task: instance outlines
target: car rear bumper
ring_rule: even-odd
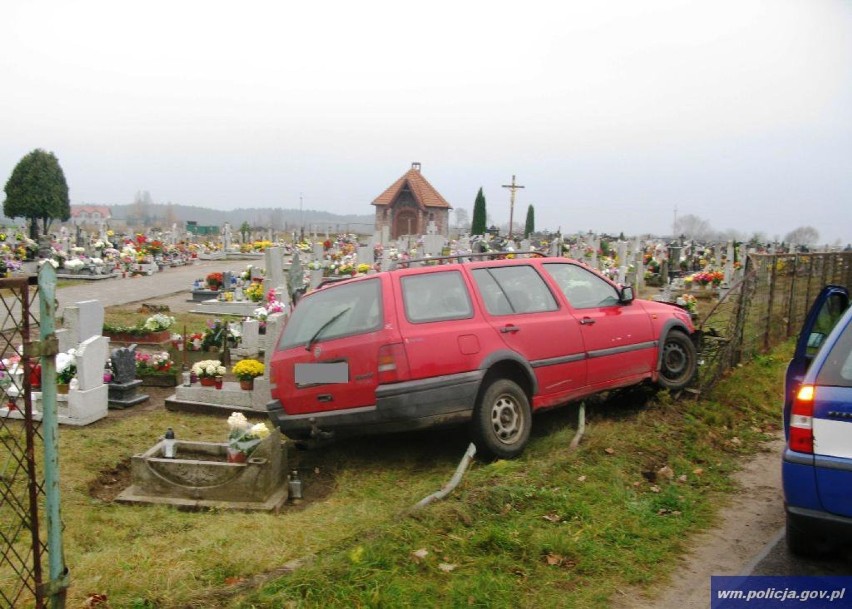
[[[328,432],[338,436],[366,435],[420,429],[462,423],[470,420],[484,371],[473,371],[460,374],[379,386],[376,391],[376,406],[288,415],[279,399],[266,404],[271,421],[286,435],[293,438],[305,438]]]
[[[789,524],[799,530],[817,539],[830,540],[832,545],[845,545],[852,544],[852,518],[840,516],[821,511],[797,507],[786,504],[785,508]]]

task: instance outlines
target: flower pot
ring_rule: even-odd
[[[205,387],[211,387],[215,386],[216,382],[214,378],[212,377],[200,377],[200,384]]]
[[[227,447],[227,463],[245,463],[247,460],[247,455],[243,452],[237,449]]]
[[[246,390],[253,390],[254,386],[254,379],[252,378],[250,379],[245,380],[241,380],[239,381],[240,387],[241,389]]]
[[[65,383],[57,383],[56,388],[56,393],[59,395],[67,395],[69,391],[69,384]]]

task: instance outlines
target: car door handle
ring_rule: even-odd
[[[514,325],[507,325],[501,328],[500,327],[500,332],[503,333],[514,333],[519,332],[520,328]]]
[[[578,322],[582,325],[593,325],[595,322],[595,320],[589,317],[584,317]]]

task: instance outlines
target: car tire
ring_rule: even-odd
[[[500,379],[493,382],[485,388],[474,412],[473,421],[473,435],[479,456],[488,459],[510,459],[519,456],[527,445],[530,436],[532,420],[529,401],[524,391],[513,381],[506,379]]]
[[[686,388],[692,381],[697,370],[697,351],[691,339],[681,331],[672,331],[667,334],[662,346],[660,373],[658,380],[659,385],[669,390],[680,390]]]

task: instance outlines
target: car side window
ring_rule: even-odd
[[[413,323],[417,323],[458,319],[466,319],[472,317],[473,311],[468,291],[460,272],[450,271],[407,276],[402,278],[401,283],[404,306],[407,319]]]
[[[608,282],[580,266],[568,263],[546,263],[542,265],[556,282],[572,307],[579,309],[600,307],[616,305],[619,301],[618,290]]]
[[[852,387],[852,323],[848,324],[836,342],[832,345],[831,350],[828,354],[824,363],[817,376],[816,383],[820,385],[847,387]]]
[[[531,266],[522,265],[518,266],[484,268],[472,270],[472,274],[489,314],[497,316],[501,315],[553,311],[558,309],[558,304],[542,278]]]
[[[846,307],[846,302],[844,296],[838,293],[834,293],[824,302],[818,314],[812,330],[808,338],[806,354],[810,356],[815,355],[826,338],[842,315]]]

